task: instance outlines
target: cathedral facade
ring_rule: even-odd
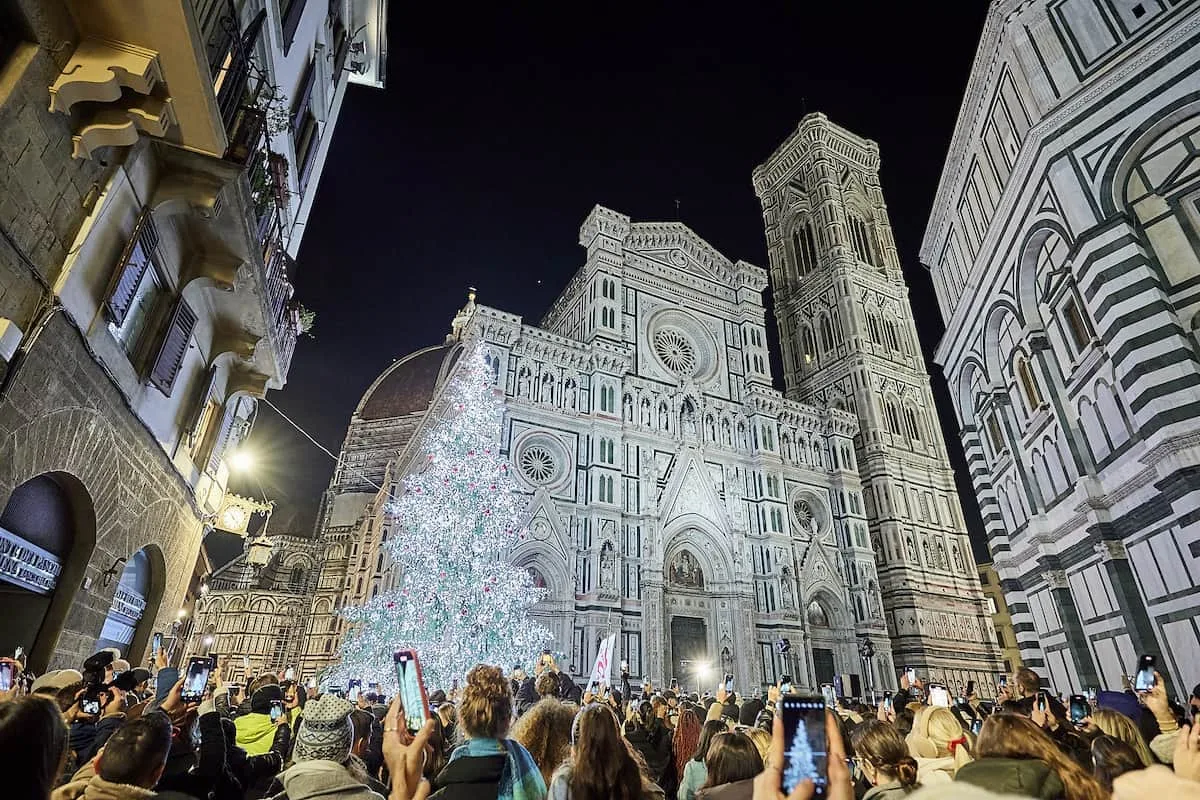
[[[353,415],[319,524],[325,559],[304,644],[306,670],[332,662],[345,625],[336,610],[390,588],[397,578],[382,547],[391,531],[385,506],[420,453],[420,433],[438,414],[440,391],[465,348],[481,341],[506,406],[501,443],[527,499],[529,536],[507,556],[548,590],[534,614],[549,627],[575,676],[586,676],[602,639],[613,632],[633,675],[701,690],[733,672],[738,688],[751,691],[786,676],[810,690],[839,676],[846,695],[895,688],[897,670],[907,666],[956,687],[973,678],[981,687],[994,683],[995,651],[950,475],[878,186],[875,147],[813,114],[754,176],[766,215],[771,271],[725,257],[680,222],[642,223],[598,205],[579,229],[586,260],[538,326],[471,300],[458,314],[446,343],[400,358],[369,388]],[[786,394],[774,389],[762,293],[771,278],[782,307]],[[825,144],[805,145],[816,130]],[[867,203],[852,219],[848,208]]]

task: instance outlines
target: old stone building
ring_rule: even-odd
[[[1100,0],[1060,3],[1001,0],[992,4],[966,90],[920,256],[932,274],[947,332],[936,354],[951,387],[974,485],[981,500],[988,540],[1025,663],[1046,674],[1057,691],[1077,691],[1094,686],[1119,689],[1141,653],[1154,653],[1172,688],[1185,692],[1200,680],[1200,498],[1200,350],[1197,345],[1200,261],[1200,72],[1200,6],[1192,2]]]
[[[132,2],[102,0],[0,1],[0,561],[0,653],[24,647],[32,670],[77,664],[100,644],[117,645],[135,661],[142,659],[152,631],[169,626],[192,581],[202,535],[215,524],[237,530],[239,521],[225,518],[226,455],[253,425],[257,397],[284,384],[302,317],[292,298],[293,261],[347,81],[379,82],[385,48],[377,0],[331,3],[279,0]]]
[[[873,566],[877,572],[896,663],[916,668],[920,674],[956,686],[973,679],[982,687],[991,685],[997,665],[995,645],[932,396],[879,181],[879,146],[839,127],[820,114],[811,114],[754,174],[755,190],[762,202],[788,398],[852,412],[859,422],[854,444],[862,485],[862,513],[869,522],[871,542],[853,542],[859,572]]]

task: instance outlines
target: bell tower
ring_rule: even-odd
[[[815,114],[806,115],[789,138],[752,175],[762,207],[788,398],[822,407],[836,407],[856,414],[860,424],[855,450],[878,579],[897,670],[913,666],[924,679],[945,682],[954,692],[969,679],[981,687],[993,686],[999,665],[994,631],[984,601],[943,440],[880,185],[878,146]]]

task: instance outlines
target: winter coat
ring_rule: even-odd
[[[703,785],[707,779],[707,768],[703,761],[698,761],[690,758],[686,763],[676,796],[678,800],[694,800],[696,793]]]
[[[522,714],[534,705],[540,700],[535,687],[535,677],[529,676],[521,683],[516,693],[515,698],[518,716]]]
[[[287,753],[287,746],[290,741],[290,728],[286,725],[279,725],[270,719],[269,713],[251,713],[238,717],[235,721],[237,733],[236,743],[245,750],[248,755],[255,756],[264,754],[271,750],[276,750],[283,753]],[[278,745],[276,737],[284,737],[282,750]]]
[[[493,800],[497,797],[498,787],[504,771],[506,759],[504,755],[459,758],[448,763],[432,781],[433,792],[429,800]]]
[[[582,695],[582,691],[574,681],[565,672],[558,672],[558,697],[562,700],[579,704],[581,703]]]
[[[568,764],[559,768],[552,777],[548,794],[548,800],[571,800],[569,785],[571,768]],[[659,787],[643,778],[642,793],[642,800],[665,800],[665,795]]]
[[[1014,794],[1046,800],[1052,800],[1064,796],[1064,787],[1057,774],[1044,762],[1033,759],[983,758],[964,765],[958,770],[955,780],[984,788],[997,793]]]
[[[696,796],[697,800],[752,800],[754,778],[723,784],[718,786],[700,790]]]
[[[194,753],[190,737],[174,737],[164,773],[157,785],[157,789],[178,791],[195,797],[210,800],[244,800],[244,788],[228,767],[225,738],[220,716],[215,710],[199,716],[200,745],[198,752]]]
[[[949,756],[937,758],[917,758],[918,770],[918,782],[925,786],[943,783],[949,783],[955,779],[955,763],[954,758]]]
[[[670,733],[659,720],[653,719],[649,728],[638,725],[626,725],[625,738],[642,756],[646,764],[649,778],[661,787],[669,765],[673,765],[673,754]]]
[[[51,793],[51,800],[150,800],[157,797],[154,791],[131,785],[106,781],[98,776],[69,783]]]
[[[1143,800],[1143,798],[1161,798],[1165,800],[1200,800],[1200,783],[1177,775],[1164,765],[1153,765],[1145,769],[1131,771],[1116,778],[1113,783],[1113,800]]]
[[[308,760],[297,763],[282,773],[279,778],[284,788],[284,793],[275,795],[274,800],[384,800],[382,796],[374,792],[351,775],[345,766],[332,761],[320,760]]]
[[[894,781],[889,783],[874,786],[867,791],[861,800],[901,800],[909,795],[914,789],[906,788],[901,785],[899,781]]]
[[[77,763],[81,764],[92,759],[113,733],[125,723],[126,716],[123,712],[102,717],[97,722],[89,722],[77,721],[72,723],[69,730],[69,748],[77,754]]]

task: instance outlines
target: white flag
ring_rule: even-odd
[[[602,683],[607,684],[609,679],[613,653],[615,645],[616,634],[612,634],[601,642],[589,682],[588,688],[593,690]]]

